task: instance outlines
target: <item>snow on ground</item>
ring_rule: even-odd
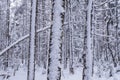
[[[82,80],[82,76],[81,72],[82,74],[82,69],[78,68],[80,69],[76,69],[74,73],[75,74],[71,74],[70,75],[69,70],[66,70],[62,71],[62,76],[61,80]]]
[[[17,71],[16,72],[15,76],[10,77],[9,80],[27,80],[27,76],[26,78],[27,74],[27,71],[22,68]]]
[[[104,77],[98,78],[97,76],[93,76],[92,80],[120,80],[120,73],[117,73],[115,74],[111,77]]]
[[[9,78],[9,80],[27,80],[27,70],[22,68],[20,69],[16,72],[16,75]],[[46,74],[43,73],[45,72],[41,69],[40,69],[36,70],[36,71],[35,75],[36,73],[35,78],[35,80],[41,80],[39,79],[43,80],[46,80]]]
[[[61,77],[62,75],[61,80],[82,80],[82,68],[77,68],[74,73],[75,74],[70,74],[68,69],[62,71]],[[17,71],[16,72],[15,76],[10,77],[8,80],[27,80],[27,69],[21,68]],[[47,80],[46,70],[42,69],[36,69],[36,71],[35,80],[41,80],[39,79],[43,80]],[[94,75],[92,78],[92,80],[120,80],[120,72],[118,73],[113,75],[113,77],[106,78],[104,77],[98,78],[98,77]],[[1,77],[0,80],[3,80]]]
[[[62,78],[60,79],[65,80],[82,80],[80,72],[81,73],[82,72],[81,69],[76,69],[75,74],[74,72],[75,75],[69,73],[69,70],[66,70],[62,71]],[[9,78],[9,80],[27,80],[27,70],[22,68],[20,69],[16,72],[16,75]],[[44,69],[37,69],[36,71],[35,80],[41,80],[39,79],[43,80],[47,80],[47,79],[46,75],[47,77],[46,72]]]
[[[47,76],[46,78],[47,74],[46,76],[46,71],[43,69],[40,69],[36,70],[35,80],[47,80]]]

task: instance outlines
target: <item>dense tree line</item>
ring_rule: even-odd
[[[45,69],[47,75],[47,80],[61,80],[61,71],[65,69],[69,69],[69,72],[74,75],[75,69],[81,67],[83,72],[82,80],[93,80],[90,78],[94,75],[100,76],[111,76],[119,71],[120,63],[120,38],[119,40],[120,34],[120,29],[119,24],[120,16],[119,18],[120,8],[120,0],[0,0],[0,70],[6,71],[13,68],[15,75],[15,71],[18,70],[21,65],[24,65],[28,70],[28,80],[34,80],[35,74],[35,68],[39,67]]]

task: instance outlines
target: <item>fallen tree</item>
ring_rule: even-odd
[[[24,40],[30,36],[29,34],[28,34],[24,36],[19,39],[4,49],[0,52],[0,56],[12,47],[18,43]],[[51,27],[47,27],[37,30],[37,33],[41,32],[50,28]]]

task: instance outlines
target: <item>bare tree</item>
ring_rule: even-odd
[[[51,34],[50,47],[50,51],[48,65],[48,75],[47,80],[61,80],[61,61],[62,47],[61,42],[62,44],[62,37],[61,39],[62,35],[62,31],[63,19],[63,11],[64,11],[62,6],[63,4],[63,0],[53,0],[54,5],[53,6],[52,14],[53,22],[51,29]]]
[[[86,21],[87,19],[87,24],[85,30],[85,46],[84,44],[85,48],[84,47],[85,51],[83,56],[84,62],[83,75],[83,80],[91,80],[92,72],[92,60],[93,56],[92,58],[93,53],[92,55],[91,45],[92,41],[91,40],[91,16],[92,12],[91,14],[92,8],[92,0],[90,0],[88,1],[87,10],[87,16],[85,17],[87,17]]]
[[[32,0],[32,10],[31,19],[30,32],[30,45],[29,52],[30,50],[29,55],[28,59],[29,57],[28,62],[28,73],[27,80],[34,80],[35,78],[35,48],[36,44],[35,43],[36,39],[35,41],[36,32],[36,28],[35,24],[36,18],[36,8],[37,0]]]

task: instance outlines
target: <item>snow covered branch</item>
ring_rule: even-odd
[[[0,56],[12,47],[18,43],[24,40],[30,36],[29,34],[28,34],[24,36],[19,39],[4,49],[0,52]],[[37,33],[41,32],[50,28],[51,27],[45,27],[45,28],[37,30]]]

